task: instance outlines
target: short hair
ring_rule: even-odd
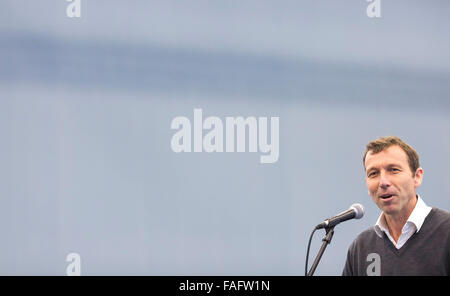
[[[398,137],[394,136],[388,136],[386,137],[381,137],[374,140],[370,142],[366,145],[366,149],[363,158],[363,164],[365,169],[365,160],[366,156],[369,151],[375,154],[383,151],[392,146],[398,146],[406,153],[408,160],[409,166],[412,172],[413,176],[418,168],[420,167],[419,158],[418,154],[415,149],[406,143]]]

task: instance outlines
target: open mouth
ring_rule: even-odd
[[[387,200],[394,196],[393,194],[383,194],[385,195],[381,195],[380,198],[384,200]]]

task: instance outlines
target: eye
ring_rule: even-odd
[[[370,178],[375,177],[377,173],[376,171],[371,171],[373,172],[369,172],[367,176]]]

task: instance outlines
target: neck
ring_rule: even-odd
[[[404,226],[415,207],[417,203],[417,195],[416,197],[411,199],[411,201],[404,211],[398,213],[392,214],[388,214],[384,213],[383,215],[386,223],[388,227],[389,231],[395,242],[398,242],[398,240],[401,234],[402,234],[402,230]]]

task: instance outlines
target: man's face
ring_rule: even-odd
[[[366,175],[366,182],[369,194],[377,205],[385,214],[394,216],[403,215],[409,215],[415,206],[416,198],[416,193],[415,189],[421,184],[423,176],[423,169],[419,167],[413,175],[409,166],[407,154],[398,146],[394,145],[374,155],[370,150],[367,154],[365,159]]]

